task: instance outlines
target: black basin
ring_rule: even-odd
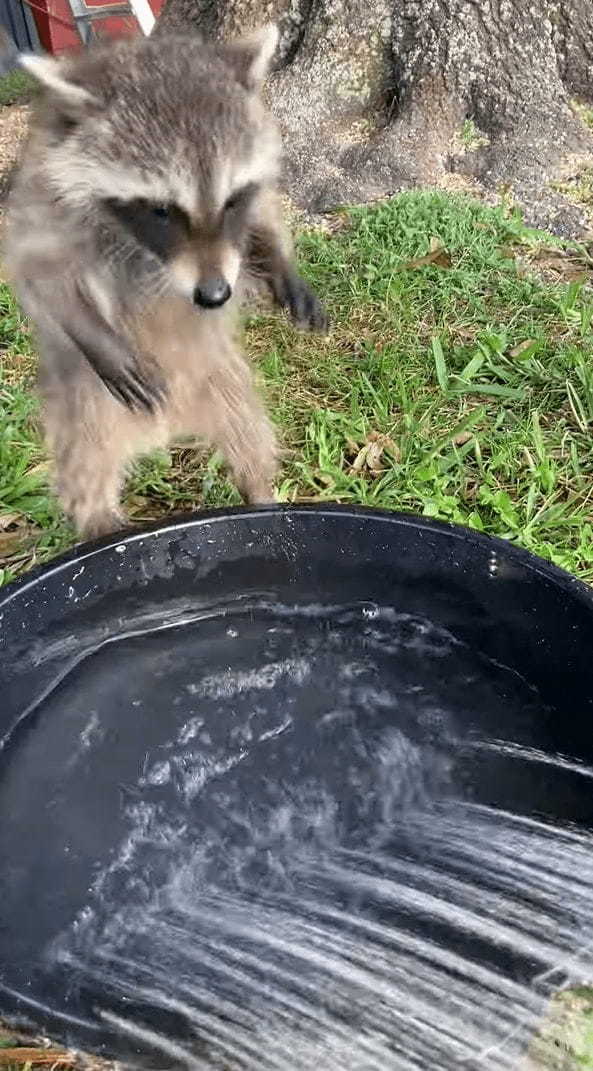
[[[300,507],[214,513],[80,550],[1,593],[0,611],[0,1016],[48,1031],[59,1041],[156,1067],[288,1068],[513,1067],[548,994],[568,979],[590,978],[593,899],[593,598],[589,589],[557,569],[501,541],[426,520],[360,509]]]

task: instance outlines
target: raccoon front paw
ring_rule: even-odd
[[[106,509],[94,512],[83,519],[79,519],[75,510],[74,515],[74,521],[81,543],[105,537],[123,529],[127,524],[127,518],[124,512]]]
[[[115,399],[132,411],[145,410],[152,413],[163,403],[166,393],[165,386],[160,374],[155,368],[145,369],[136,362],[131,362],[113,370],[101,370],[101,378],[106,387]]]
[[[324,333],[328,330],[328,317],[322,304],[308,285],[297,273],[290,273],[277,280],[274,289],[277,303],[288,310],[293,320],[299,327]]]

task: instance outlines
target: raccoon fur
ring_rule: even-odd
[[[324,330],[326,318],[320,303],[295,270],[291,243],[283,225],[276,192],[282,155],[279,134],[258,93],[277,44],[277,29],[269,25],[246,39],[226,44],[205,44],[193,32],[127,39],[58,61],[44,56],[21,56],[20,63],[41,82],[42,92],[26,149],[9,198],[5,245],[6,267],[24,309],[35,327],[40,353],[39,379],[46,436],[55,464],[57,495],[83,538],[109,532],[122,525],[120,500],[124,478],[132,458],[182,435],[196,436],[222,452],[244,497],[251,503],[272,500],[278,453],[275,434],[254,386],[250,367],[236,341],[236,317],[245,270],[259,274],[299,325]]]

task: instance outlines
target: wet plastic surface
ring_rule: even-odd
[[[200,844],[207,856],[200,882],[227,889],[273,890],[277,875],[270,863],[276,843],[261,846],[261,827],[286,810],[286,801],[319,801],[314,819],[291,825],[291,837],[324,846],[314,826],[331,802],[331,836],[355,851],[381,826],[381,852],[407,858],[406,813],[451,800],[494,807],[516,815],[593,829],[593,783],[578,770],[593,765],[593,598],[584,585],[503,542],[414,518],[337,507],[280,509],[204,515],[179,525],[79,552],[0,595],[0,1014],[25,1019],[74,1045],[123,1054],[152,1046],[124,1040],[108,1014],[135,1016],[181,1041],[187,1032],[182,1015],[145,1009],[151,1002],[104,986],[100,969],[78,970],[108,916],[152,902]],[[496,968],[523,982],[534,965],[519,955],[497,950]],[[398,927],[402,915],[374,905],[373,918]],[[445,940],[437,922],[427,920],[434,940]],[[224,996],[226,983],[210,971],[217,992]],[[249,814],[249,829],[236,817]]]

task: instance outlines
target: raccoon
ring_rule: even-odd
[[[23,307],[35,327],[40,353],[39,381],[47,441],[55,462],[56,490],[64,509],[84,539],[109,532],[124,524],[120,501],[124,478],[132,458],[181,436],[197,437],[222,451],[242,494],[249,503],[272,501],[278,454],[276,435],[254,386],[249,365],[236,340],[237,312],[246,271],[264,278],[275,299],[302,326],[325,331],[327,318],[319,301],[296,272],[290,239],[282,220],[277,190],[281,161],[280,133],[261,102],[260,90],[278,41],[272,24],[237,42],[207,44],[191,31],[98,45],[79,55],[58,60],[45,56],[20,56],[20,63],[41,83],[42,91],[23,159],[9,196],[5,244],[5,265]]]

